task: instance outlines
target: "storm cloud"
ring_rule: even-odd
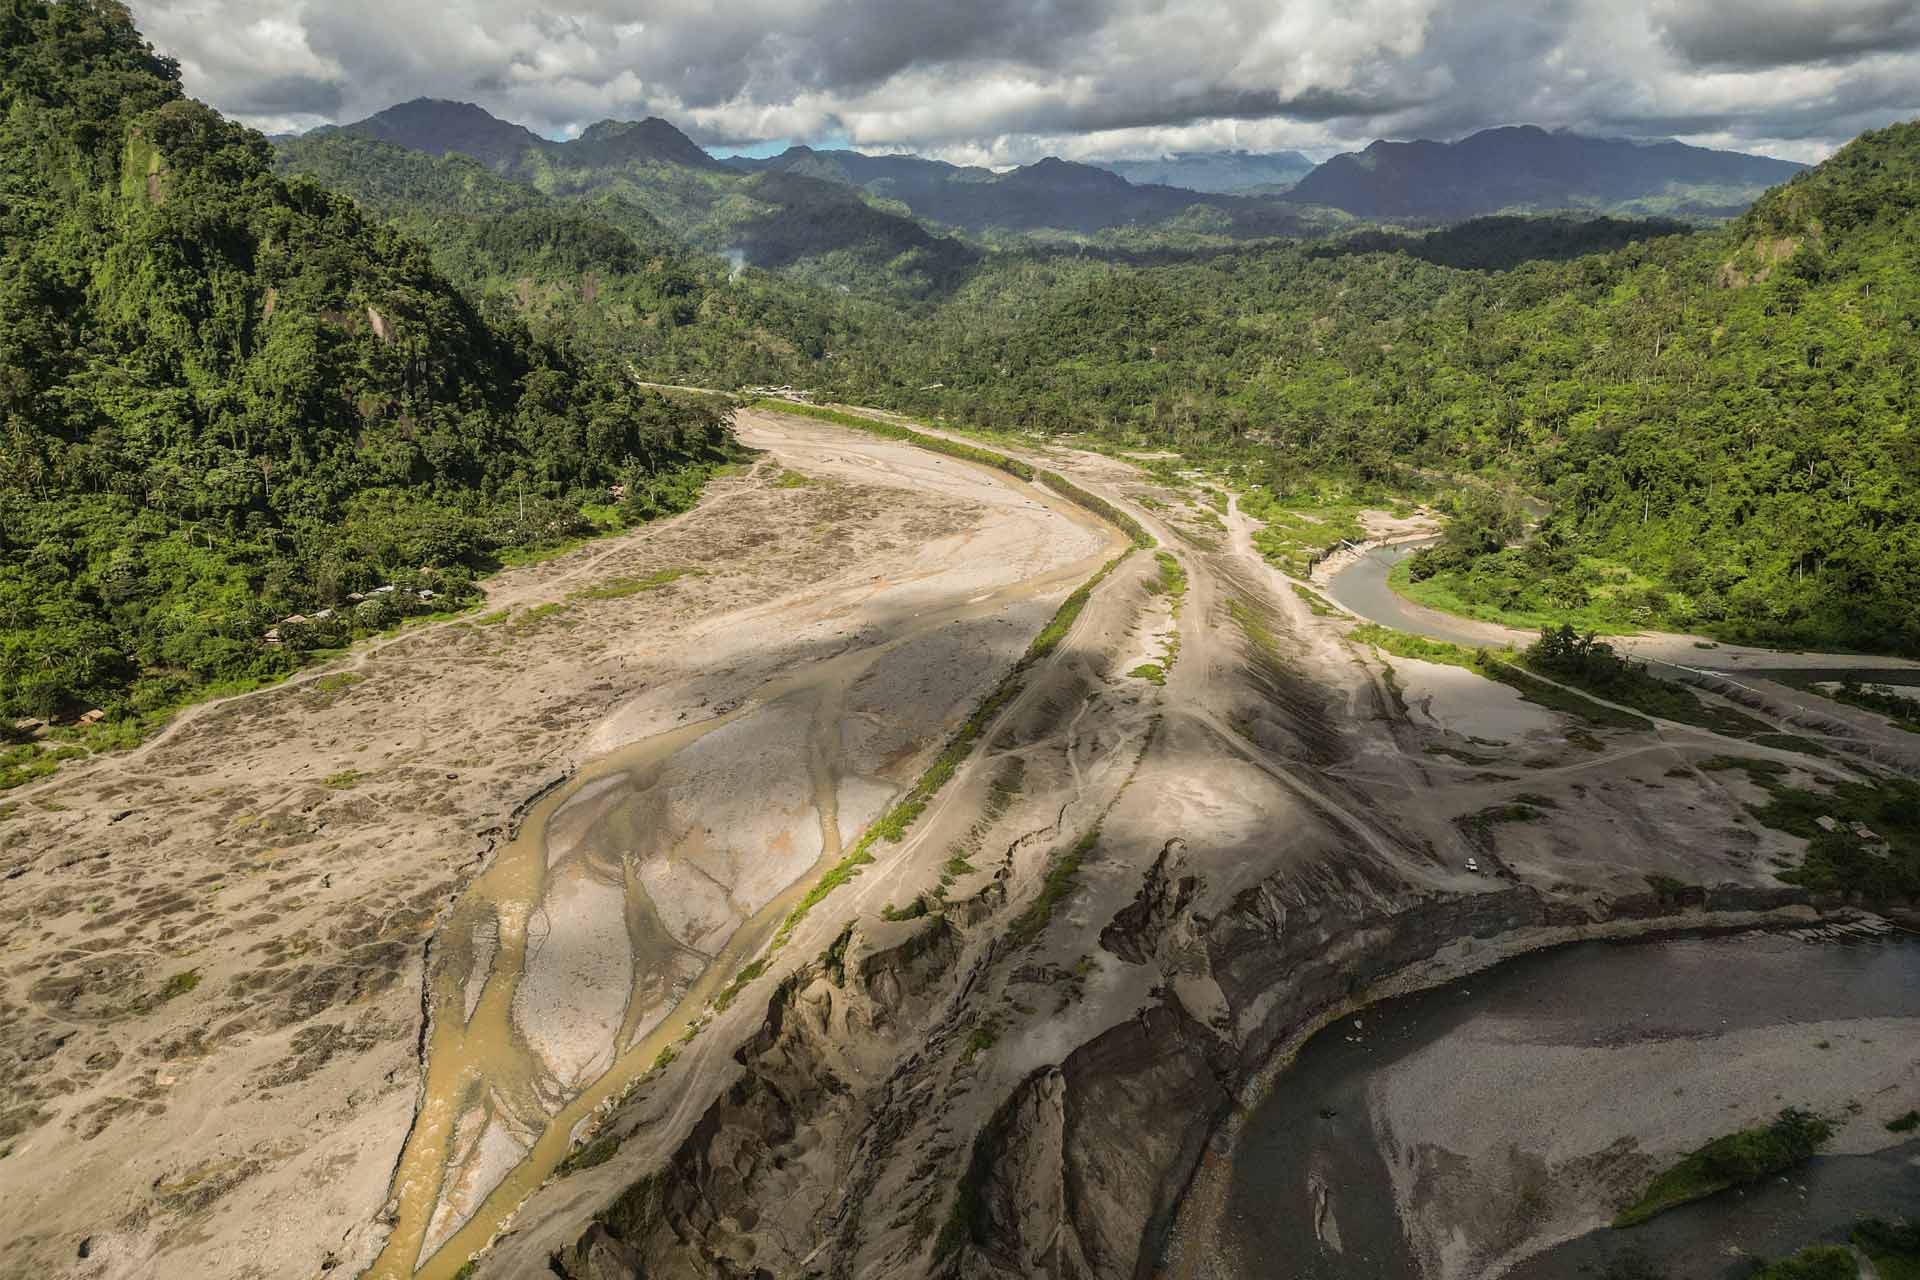
[[[1452,137],[1495,124],[1524,123],[1705,142],[1811,160],[1863,129],[1920,114],[1920,0],[1423,0],[749,0],[579,0],[543,13],[498,0],[135,0],[135,14],[153,42],[181,60],[190,92],[269,132],[347,121],[421,95],[467,100],[549,136],[568,137],[596,119],[663,115],[707,145],[740,146],[775,140],[826,140],[998,165],[1052,154],[1084,158],[1214,147],[1344,149],[1378,137]]]

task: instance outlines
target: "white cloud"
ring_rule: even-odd
[[[135,0],[135,14],[156,45],[182,59],[189,90],[246,122],[273,129],[352,120],[418,95],[468,100],[550,136],[569,136],[596,119],[663,115],[710,144],[836,135],[866,149],[905,149],[1003,166],[1052,153],[1078,157],[1217,148],[1340,150],[1378,137],[1455,136],[1489,125],[1520,122],[1640,135],[1668,135],[1812,159],[1856,132],[1920,111],[1920,0],[1471,0],[844,0],[573,0],[568,10],[536,12],[505,0],[430,0],[401,7],[382,0]]]

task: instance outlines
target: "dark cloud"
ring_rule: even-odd
[[[1753,70],[1812,63],[1852,61],[1868,54],[1909,51],[1920,47],[1920,3],[1915,0],[1832,0],[1814,5],[1797,0],[1746,0],[1734,7],[1721,0],[1665,0],[1654,8],[1654,20],[1669,46],[1696,67]]]
[[[342,85],[336,81],[299,75],[272,75],[238,85],[222,104],[223,110],[244,117],[292,115],[333,117],[340,112],[346,100]]]
[[[564,136],[597,119],[664,115],[705,143],[737,144],[769,138],[841,138],[866,149],[915,149],[985,163],[1019,163],[1049,152],[1081,156],[1227,146],[1337,150],[1381,137],[1454,136],[1503,122],[1720,140],[1810,159],[1863,127],[1920,111],[1920,0],[1296,0],[728,0],[571,0],[564,9],[535,12],[514,0],[135,0],[136,13],[158,45],[181,58],[192,91],[248,121],[276,130],[353,119],[421,94],[467,100],[549,135]]]

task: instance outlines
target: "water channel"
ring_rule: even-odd
[[[1757,1054],[1767,1062],[1743,1095],[1732,1085],[1710,1099],[1729,1132],[1817,1094],[1841,1054],[1920,1054],[1920,939],[1907,935],[1846,944],[1783,933],[1748,933],[1636,943],[1581,943],[1535,954],[1430,991],[1382,1003],[1312,1038],[1245,1126],[1237,1145],[1220,1249],[1242,1276],[1331,1280],[1422,1280],[1421,1252],[1406,1219],[1418,1219],[1427,1242],[1492,1237],[1481,1210],[1512,1216],[1512,1204],[1460,1205],[1432,1183],[1392,1176],[1421,1134],[1466,1133],[1468,1157],[1446,1152],[1427,1164],[1467,1181],[1486,1181],[1470,1161],[1540,1154],[1548,1183],[1607,1143],[1579,1102],[1612,1083],[1640,1079],[1648,1091],[1739,1078]],[[1638,1250],[1672,1276],[1718,1280],[1746,1275],[1754,1256],[1780,1256],[1817,1241],[1842,1238],[1857,1214],[1896,1216],[1920,1210],[1920,1141],[1880,1132],[1885,1151],[1822,1156],[1790,1177],[1681,1207],[1627,1232],[1594,1225],[1519,1262],[1507,1275],[1528,1280],[1595,1274],[1626,1249]],[[1669,1080],[1633,1064],[1663,1056],[1698,1057],[1704,1065]],[[1861,1098],[1872,1124],[1920,1104],[1920,1096]],[[1469,1137],[1478,1125],[1498,1130],[1495,1158]],[[1619,1114],[1630,1117],[1658,1103],[1628,1098]],[[1518,1080],[1510,1093],[1488,1092],[1496,1079]],[[1595,1204],[1589,1217],[1604,1220],[1612,1205]]]

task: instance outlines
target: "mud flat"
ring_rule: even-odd
[[[717,485],[695,512],[495,579],[485,612],[365,647],[335,668],[191,713],[145,748],[9,794],[0,827],[0,908],[12,923],[0,967],[0,1276],[247,1276],[362,1272],[401,1219],[417,1241],[448,1237],[541,1144],[563,1154],[569,1135],[547,1136],[740,931],[831,848],[839,822],[857,825],[900,787],[1112,539],[1077,510],[1003,476],[819,424],[743,422],[771,462]],[[422,1098],[455,1160],[392,1183]],[[620,760],[729,717],[739,750]],[[419,1051],[455,1027],[474,1035],[468,1062],[424,1090]],[[846,699],[847,747],[820,768],[824,686]],[[538,831],[544,857],[509,857],[511,832]],[[781,677],[806,669],[847,677],[783,691]],[[932,673],[918,684],[879,673],[889,659]],[[634,586],[665,569],[684,572],[653,590]],[[774,462],[800,480],[773,487]]]

